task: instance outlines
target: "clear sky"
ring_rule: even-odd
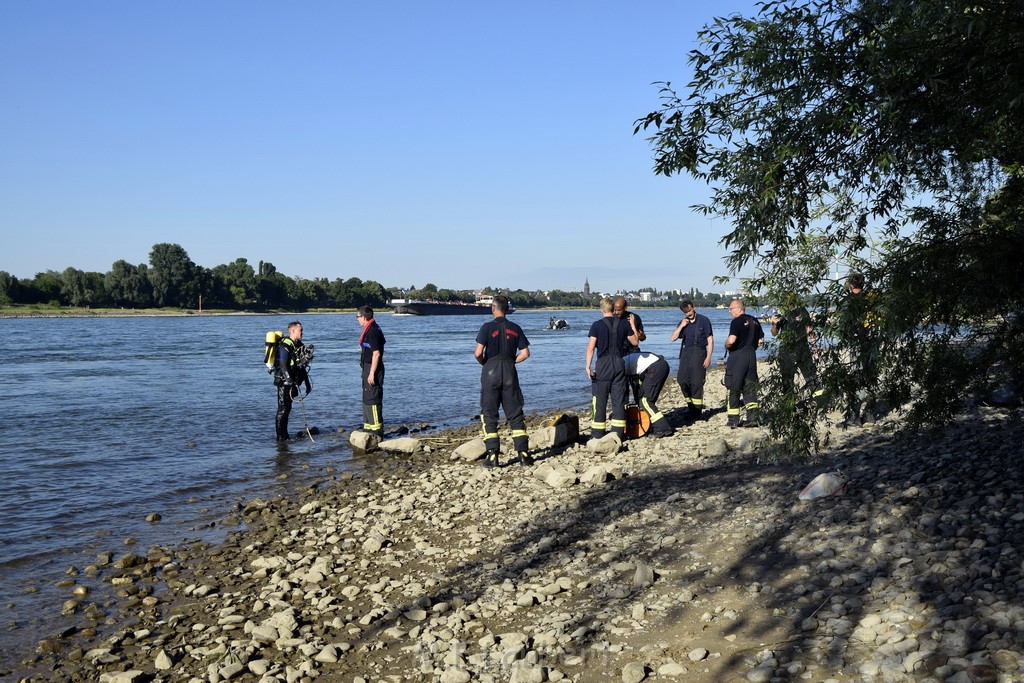
[[[698,29],[717,15],[753,12],[747,0],[635,2],[525,0],[510,2],[400,0],[396,2],[187,0],[161,2],[56,0],[0,4],[0,268],[20,278],[69,267],[106,273],[116,259],[146,264],[153,243],[175,242],[206,268],[245,257],[254,266],[267,260],[288,276],[374,279],[386,286],[497,287],[579,290],[585,277],[597,292],[648,286],[719,291],[711,277],[726,273],[718,240],[728,227],[691,212],[690,205],[707,200],[708,188],[685,177],[655,177],[645,137],[632,134],[633,122],[658,106],[657,80],[685,84],[689,76],[686,58]]]

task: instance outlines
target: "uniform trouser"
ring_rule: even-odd
[[[289,439],[288,424],[293,399],[298,393],[298,389],[293,385],[279,385],[277,391],[276,436],[277,440],[285,440]]]
[[[382,409],[384,380],[385,372],[383,363],[379,363],[375,377],[375,385],[368,384],[370,364],[361,365],[363,417],[363,430],[381,435],[383,431]]]
[[[724,383],[729,393],[727,409],[728,424],[738,424],[742,406],[746,408],[748,420],[756,419],[759,406],[757,393],[758,389],[758,379],[756,361],[756,352],[752,349],[744,349],[730,352],[727,363]],[[741,393],[743,402],[741,404]]]
[[[798,370],[803,378],[806,387],[816,399],[822,394],[818,381],[815,364],[809,351],[802,353],[795,354],[784,352],[779,354],[779,370],[784,390],[790,393],[795,392],[795,378]]]
[[[656,402],[664,386],[670,371],[667,361],[660,359],[645,370],[641,377],[641,396],[640,401],[641,405],[648,414],[651,422],[650,430],[654,433],[667,433],[673,430],[657,407]]]
[[[609,429],[619,434],[620,438],[624,438],[626,423],[626,404],[628,385],[622,358],[610,354],[598,358],[596,366],[595,379],[592,383],[591,437],[596,438],[603,437]],[[607,404],[610,397],[612,404],[612,418],[609,425],[607,421]]]
[[[859,375],[857,384],[860,388],[850,400],[854,417],[861,419],[876,417],[877,408],[877,400],[875,396],[875,388],[878,372],[873,342],[864,331],[858,334],[857,339],[855,364]]]
[[[698,413],[702,411],[704,406],[704,388],[707,370],[704,366],[704,362],[707,357],[707,347],[689,347],[680,350],[680,361],[677,378],[683,397],[690,410]]]
[[[481,387],[480,402],[483,437],[488,452],[497,453],[500,449],[500,440],[498,434],[498,426],[499,408],[503,410],[512,433],[515,452],[524,452],[530,449],[525,424],[523,395],[520,388],[514,359],[504,360],[496,358],[486,362],[481,373]]]

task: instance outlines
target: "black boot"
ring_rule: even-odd
[[[496,451],[488,451],[483,462],[483,467],[488,468],[495,468],[499,466],[499,453]]]
[[[288,428],[288,415],[283,416],[278,415],[276,421],[276,437],[277,441],[286,441],[289,439]]]
[[[519,451],[517,455],[517,459],[519,464],[525,466],[529,466],[534,464],[534,459],[525,451]]]

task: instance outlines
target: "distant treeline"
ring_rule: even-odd
[[[278,272],[272,263],[260,261],[255,269],[243,258],[211,268],[196,265],[179,244],[160,243],[153,246],[147,264],[134,265],[122,260],[115,261],[108,273],[88,272],[71,267],[64,270],[38,273],[31,279],[20,279],[0,270],[0,306],[31,305],[109,308],[164,308],[197,309],[202,301],[202,308],[247,311],[284,310],[302,311],[319,308],[352,308],[364,305],[382,307],[393,298],[431,299],[437,301],[473,301],[477,291],[440,289],[430,282],[421,288],[386,288],[376,281],[359,279],[293,278]],[[598,305],[601,295],[578,292],[514,290],[486,287],[480,294],[506,294],[517,308],[557,307],[562,308],[592,308]],[[721,294],[704,294],[694,289],[682,295],[647,289],[625,294],[633,307],[677,305],[681,299],[690,298],[699,306],[714,306],[726,300]]]

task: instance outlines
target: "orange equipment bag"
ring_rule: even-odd
[[[645,410],[634,404],[628,404],[626,407],[626,437],[632,439],[644,436],[650,428],[650,416]]]

